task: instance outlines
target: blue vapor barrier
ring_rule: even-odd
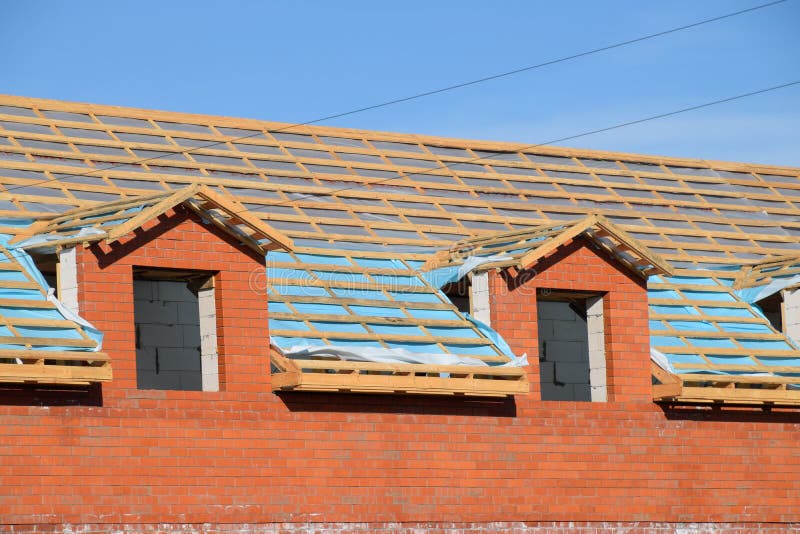
[[[800,357],[766,357],[761,359],[762,363],[767,366],[784,367],[792,367],[797,366],[800,371]]]
[[[784,351],[797,350],[786,341],[778,340],[765,340],[743,339],[736,339],[745,348],[757,350],[777,350]]]
[[[466,313],[463,315],[472,323],[488,338],[493,341],[495,345],[502,353],[510,358],[512,363],[508,365],[518,365],[522,366],[527,365],[527,355],[525,354],[517,357],[502,336],[494,330],[488,325]]]
[[[458,281],[461,278],[459,274],[459,268],[455,266],[448,266],[421,273],[421,274],[431,286],[439,288],[450,283]]]
[[[753,308],[749,309],[726,307],[700,306],[700,310],[704,313],[710,316],[748,318],[758,317],[760,314],[754,312]]]
[[[42,290],[30,289],[0,288],[0,299],[9,299],[36,302],[38,303],[47,300],[53,303],[56,309],[43,309],[36,307],[26,308],[22,306],[0,306],[0,315],[10,318],[25,318],[67,320],[79,325],[96,344],[93,348],[66,346],[60,346],[56,344],[38,345],[31,343],[35,350],[57,350],[81,352],[99,351],[102,345],[103,334],[91,324],[65,307],[55,297],[55,290],[50,287],[28,253],[19,247],[19,243],[10,246],[9,242],[13,236],[8,234],[0,234],[0,243],[25,271],[2,271],[1,279],[8,281],[27,281],[26,272]],[[73,327],[37,327],[16,325],[15,329],[21,336],[35,338],[64,339],[81,339],[80,333]],[[0,219],[0,226],[27,228],[33,222],[29,220],[7,219]],[[26,349],[24,345],[7,344],[6,348]],[[4,254],[0,254],[0,261],[8,262],[12,261]],[[2,335],[14,336],[10,333]]]
[[[708,322],[702,321],[681,321],[669,320],[671,321],[666,321],[669,326],[679,331],[718,331],[717,327]]]
[[[754,303],[781,291],[788,287],[800,284],[800,275],[794,275],[781,278],[777,278],[768,284],[764,285],[736,290],[736,294],[744,301],[750,303]]]
[[[426,303],[438,303],[442,302],[437,293],[422,293],[400,292],[390,292],[391,296],[397,301],[403,302]]]
[[[299,314],[309,314],[332,315],[340,316],[343,315],[348,315],[347,311],[343,306],[336,304],[312,303],[293,303],[293,306]],[[271,306],[269,311],[275,311]]]
[[[730,365],[754,365],[755,363],[753,359],[747,356],[733,355],[706,355],[707,359],[713,364]]]
[[[421,286],[425,284],[416,276],[393,275],[375,274],[370,274],[371,278],[378,283],[385,286],[397,288],[407,286]]]
[[[453,320],[458,320],[459,318],[458,314],[454,311],[448,310],[415,309],[414,309],[412,308],[407,310],[411,317],[417,319]]]
[[[682,290],[683,295],[692,300],[701,300],[727,302],[735,302],[736,300],[733,296],[726,292],[697,291],[695,290]]]
[[[293,313],[293,310],[286,304],[282,302],[271,302],[268,308],[270,313]]]
[[[664,347],[685,347],[686,343],[681,340],[680,338],[672,336],[651,336],[651,343],[653,346]]]
[[[368,258],[354,257],[353,260],[358,266],[368,268],[392,269],[403,270],[408,270],[401,260],[378,258]]]
[[[308,331],[309,327],[300,319],[296,320],[287,320],[275,319],[269,318],[269,326],[271,330],[297,330]]]
[[[704,364],[705,362],[701,356],[692,354],[670,354],[669,359],[670,363]],[[695,372],[690,370],[685,370],[681,372]]]
[[[317,331],[328,333],[348,333],[367,334],[368,332],[361,324],[354,322],[339,322],[317,321],[308,321]]]
[[[749,323],[723,322],[717,322],[718,326],[724,331],[731,332],[760,333],[768,334],[772,332],[770,328],[763,324]]]
[[[666,277],[663,279],[668,283],[680,286],[685,284],[700,285],[716,286],[718,285],[716,281],[710,278],[702,277],[676,276]]]
[[[737,348],[734,342],[726,338],[721,339],[719,338],[711,338],[689,337],[687,335],[686,340],[692,346],[703,348]]]
[[[268,252],[267,257],[267,291],[270,328],[277,334],[270,339],[287,357],[301,358],[310,354],[326,354],[352,360],[441,364],[498,365],[522,365],[499,335],[488,327],[453,309],[440,309],[450,301],[438,288],[441,276],[432,282],[418,270],[425,262],[363,257],[357,255],[305,254],[282,252]],[[348,339],[348,333],[357,337],[373,335],[374,340]],[[493,362],[493,357],[501,354],[512,360]],[[289,320],[286,315],[273,317],[278,314],[296,314]],[[436,321],[450,321],[454,324],[442,325]],[[427,321],[423,325],[415,324],[419,320]]]
[[[397,308],[360,305],[350,305],[349,308],[357,315],[368,317],[386,317],[401,318],[405,317],[403,311]]]

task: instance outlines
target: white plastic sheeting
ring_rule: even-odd
[[[101,236],[107,235],[106,231],[93,227],[85,227],[71,236],[58,235],[36,235],[13,245],[11,248],[17,249],[37,247],[45,248],[52,242],[62,240],[66,238]]]

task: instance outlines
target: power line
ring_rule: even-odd
[[[556,143],[562,142],[652,121],[685,113],[778,90],[800,84],[800,80],[760,89],[691,106],[642,118],[624,122],[609,126],[586,131],[540,143],[521,145],[512,149],[507,150],[511,152],[521,152]],[[290,204],[308,198],[314,198],[320,194],[314,193],[300,196],[289,200],[267,205],[263,209]],[[424,171],[415,173],[407,173],[407,177],[416,176],[424,176],[429,174],[433,171],[448,169],[448,164]],[[365,185],[361,183],[357,183],[350,187],[345,187],[324,192],[324,195],[329,196]],[[398,177],[392,177],[365,184],[370,186],[398,179]],[[453,162],[453,164],[466,163],[474,163],[488,158],[480,157],[460,162]],[[255,212],[264,211],[261,209],[245,209],[232,212],[231,215],[246,212]]]
[[[279,133],[295,128],[315,124],[326,121],[414,100],[498,79],[584,57],[627,46],[652,39],[763,9],[787,2],[789,0],[778,0],[733,12],[655,33],[547,61],[488,76],[379,103],[339,113],[300,123],[292,124],[273,130],[265,130],[272,133]],[[6,193],[21,188],[35,186],[57,181],[60,176],[78,176],[89,177],[95,174],[128,165],[136,165],[178,154],[188,154],[200,149],[210,148],[229,142],[234,142],[258,136],[263,132],[259,132],[223,141],[219,141],[194,147],[184,150],[165,152],[161,155],[96,169],[83,174],[65,173],[54,175],[54,178],[32,183],[6,188]]]
[[[522,145],[507,150],[511,152],[518,152],[530,150],[540,147],[614,130],[701,109],[774,91],[796,85],[800,85],[800,79],[792,82],[753,91],[704,103],[617,124],[547,141],[541,143]],[[265,208],[284,205],[308,198],[319,196],[315,194],[309,194],[286,201],[265,206]],[[449,168],[449,165],[444,165],[416,173],[407,173],[407,177],[428,175],[432,172]],[[351,187],[346,187],[323,193],[328,196],[363,185],[359,183]],[[480,157],[469,160],[456,162],[452,164],[473,163],[488,159],[484,157]],[[397,176],[372,182],[368,182],[367,185],[374,185],[398,179]],[[262,211],[259,209],[254,210],[243,210],[234,213],[245,211]]]

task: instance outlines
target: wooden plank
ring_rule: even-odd
[[[511,395],[529,393],[529,387],[527,381],[517,380],[490,380],[447,378],[424,376],[407,376],[377,375],[356,373],[346,374],[302,373],[298,376],[291,376],[286,384],[277,375],[273,375],[273,389],[283,389],[299,391],[314,391],[424,394],[431,395],[441,394],[452,395],[456,394],[482,396],[494,396],[501,397]]]
[[[246,211],[244,207],[237,208],[229,201],[217,194],[207,187],[202,187],[198,190],[197,195],[213,203],[231,216],[235,217],[243,223],[265,237],[268,238],[285,250],[291,250],[294,246],[293,241],[284,234],[261,220],[254,217]]]
[[[80,339],[58,338],[37,337],[15,336],[0,336],[0,344],[20,345],[41,346],[55,346],[78,347],[93,348],[97,346],[96,342],[92,340]]]
[[[663,400],[680,398],[683,392],[683,384],[679,382],[674,382],[676,383],[656,384],[652,385],[652,390],[653,400]]]
[[[38,365],[25,365],[0,363],[0,381],[11,381],[15,382],[30,381],[45,383],[53,380],[59,383],[80,382],[105,382],[112,380],[112,372],[111,367],[107,365],[102,367],[84,366]]]
[[[681,380],[681,378],[672,373],[662,368],[656,363],[651,361],[651,372],[653,376],[663,384],[670,384],[679,383]]]
[[[759,404],[764,403],[793,406],[800,405],[800,391],[794,390],[770,390],[746,388],[732,388],[684,387],[681,397],[677,400],[684,402],[719,402],[725,404]]]
[[[475,338],[444,336],[418,336],[394,334],[381,334],[304,330],[270,329],[270,335],[283,337],[340,340],[358,340],[381,341],[434,344],[438,343],[458,345],[492,345],[491,341],[486,338]],[[496,360],[493,356],[474,356],[475,358],[489,361]],[[504,357],[496,359],[502,360],[508,360]],[[6,338],[0,337],[1,341]]]
[[[150,220],[190,198],[196,194],[200,187],[199,185],[193,185],[177,191],[149,207],[143,210],[124,223],[108,231],[107,243],[111,243],[138,228]]]
[[[406,317],[391,317],[367,316],[355,314],[349,315],[319,314],[312,314],[302,313],[302,320],[314,322],[354,323],[363,323],[393,325],[405,325],[426,326],[460,328],[467,328],[471,329],[472,324],[464,320],[448,320],[426,319],[418,319]],[[297,321],[299,316],[293,313],[281,313],[272,312],[268,315],[272,319]]]
[[[336,289],[381,291],[387,288],[392,292],[430,294],[434,295],[429,288],[421,285],[392,285],[389,287],[385,284],[377,283],[330,280],[318,280],[306,278],[299,279],[293,278],[271,278],[269,284],[274,288],[278,286],[309,287],[331,288]],[[329,272],[335,272],[335,268],[331,268]]]
[[[269,301],[288,303],[317,303],[368,306],[396,308],[435,310],[445,310],[452,311],[456,309],[451,303],[437,302],[421,302],[388,300],[379,300],[363,299],[340,297],[331,297],[292,295],[283,296],[278,294],[269,294]]]
[[[400,364],[373,362],[364,362],[333,360],[311,360],[289,359],[298,368],[302,370],[307,369],[343,371],[359,371],[407,373],[443,373],[480,375],[522,379],[526,376],[524,368],[518,367],[490,366],[444,365],[422,364]]]

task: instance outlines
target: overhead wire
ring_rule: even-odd
[[[285,132],[292,129],[319,123],[422,98],[494,80],[596,54],[623,47],[716,22],[785,3],[789,0],[777,0],[758,5],[654,33],[569,55],[539,63],[423,92],[335,114],[329,115],[305,122],[291,124],[275,129],[263,129],[271,134]],[[78,176],[87,177],[127,165],[136,165],[180,154],[188,154],[197,150],[209,148],[230,142],[234,142],[263,135],[261,130],[251,134],[189,148],[184,150],[166,151],[160,155],[100,168],[84,173],[60,173],[49,179],[6,188],[6,193],[21,188],[46,184],[58,180],[60,176]]]
[[[555,139],[540,143],[520,145],[506,150],[509,152],[522,152],[549,145],[618,129],[689,112],[774,91],[796,85],[800,85],[800,80],[760,89],[691,106],[638,119],[632,120]],[[414,173],[405,173],[406,177],[415,177],[428,175],[435,171],[448,169],[450,165],[441,165],[441,166]],[[313,198],[319,194],[309,194],[304,196],[294,198],[287,201],[265,205],[265,209],[275,206],[279,206],[295,202],[304,198]],[[350,187],[345,187],[324,192],[328,196],[361,186],[362,182]],[[480,157],[451,163],[453,164],[474,163],[490,159],[484,156]],[[400,177],[393,177],[370,182],[363,182],[367,185],[374,185],[400,179]],[[258,209],[248,211],[262,211]]]

